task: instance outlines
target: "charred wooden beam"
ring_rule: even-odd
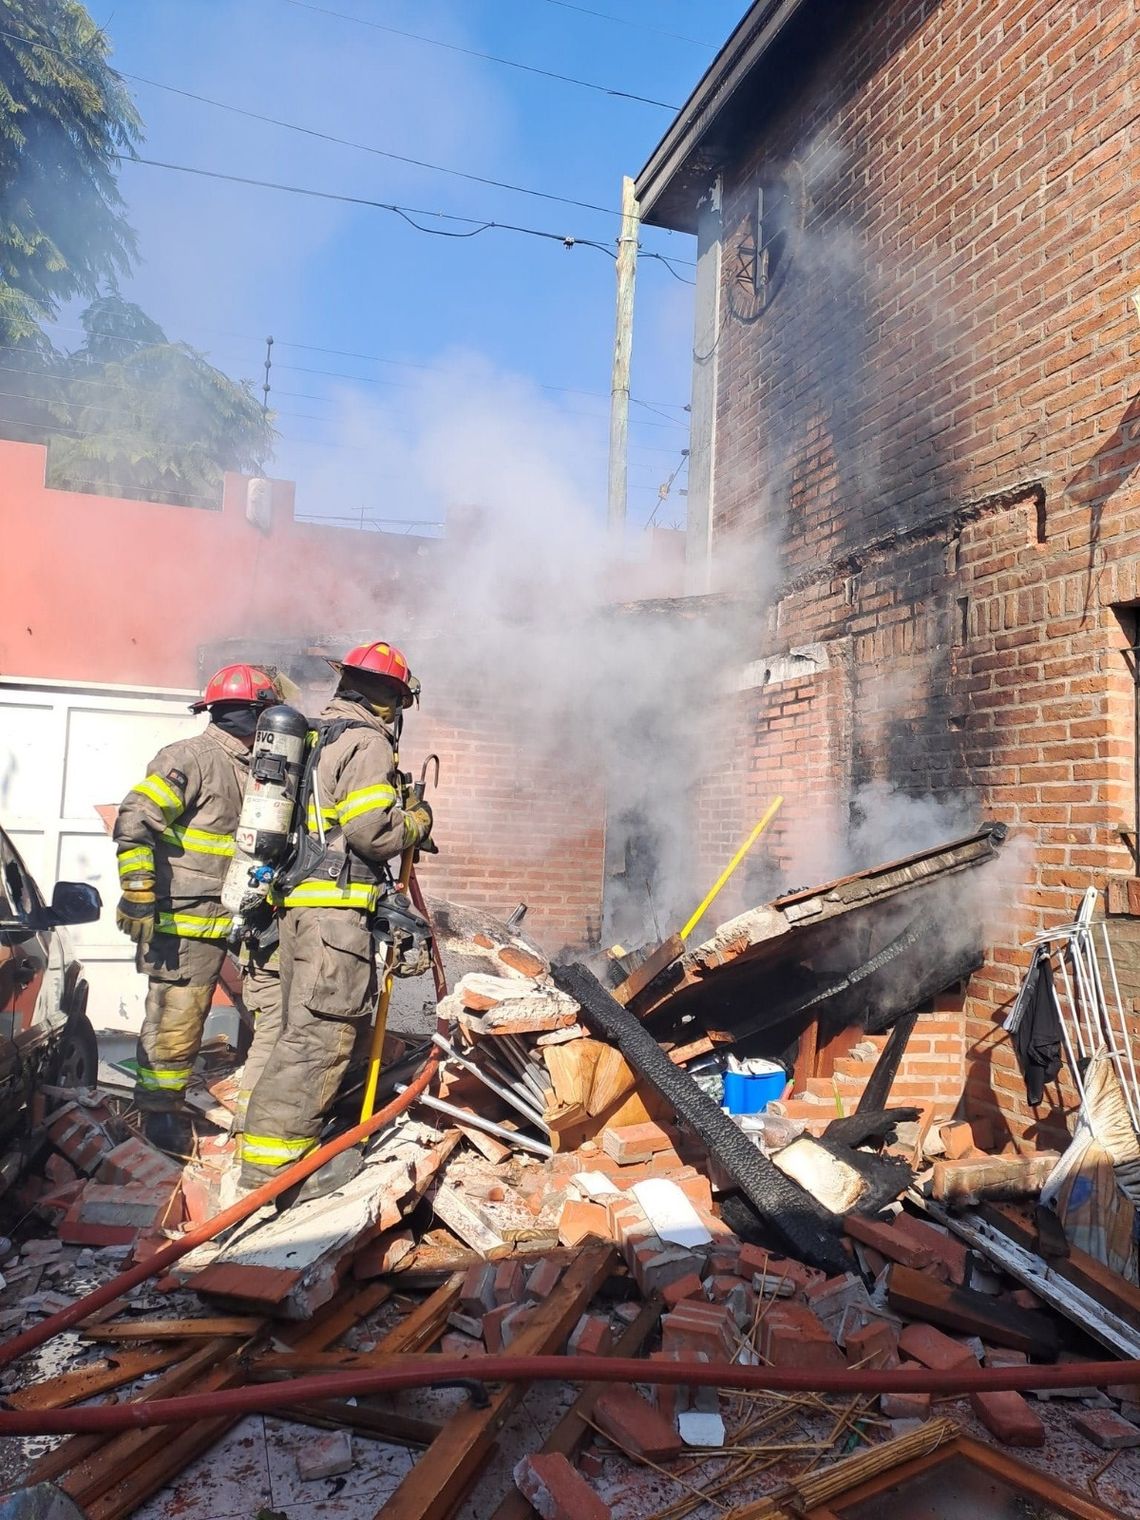
[[[611,1043],[699,1136],[770,1231],[793,1254],[828,1273],[843,1273],[851,1264],[838,1242],[838,1220],[804,1190],[782,1174],[681,1068],[676,1066],[635,1016],[620,1005],[583,964],[577,963],[553,968],[555,983],[577,1001],[588,1025]]]

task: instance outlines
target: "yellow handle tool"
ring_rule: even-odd
[[[696,927],[748,853],[775,816],[783,802],[782,794],[773,800],[748,837],[739,848],[707,894],[681,931],[681,938],[686,940]]]

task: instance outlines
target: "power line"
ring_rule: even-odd
[[[488,230],[508,231],[560,243],[567,251],[579,246],[594,248],[613,258],[613,251],[600,242],[528,227],[489,220],[478,223],[478,219],[446,213],[417,210],[358,196],[248,177],[131,155],[115,155],[121,163],[133,163],[199,177],[391,212],[400,216],[418,231],[431,235],[457,237],[471,237]],[[469,233],[457,234],[422,226],[410,219],[415,216],[433,216],[440,219],[475,224]]]
[[[348,147],[404,164],[491,187],[613,216],[621,215],[612,208],[572,199],[400,154],[261,113],[176,86],[123,70],[116,70],[124,79],[244,117],[340,146]],[[0,29],[0,35],[76,63],[83,63],[74,55],[45,43],[31,40],[11,31]]]
[[[573,3],[568,0],[546,0],[546,3],[555,5],[565,9],[639,30],[649,32],[683,41],[710,51],[716,51],[715,45],[647,23],[637,22],[605,12],[598,11]]]
[[[412,40],[485,61],[491,62],[606,95],[648,105],[675,112],[679,110],[678,106],[623,90],[565,75],[539,67],[404,30],[341,12],[313,3],[309,0],[283,0],[296,8],[329,16],[374,30]]]

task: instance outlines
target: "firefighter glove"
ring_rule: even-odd
[[[116,911],[116,926],[135,943],[145,949],[153,936],[155,925],[155,894],[153,888],[124,890]]]
[[[430,835],[433,823],[433,814],[430,806],[424,799],[418,799],[405,812],[405,844],[421,845]]]

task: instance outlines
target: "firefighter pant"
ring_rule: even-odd
[[[377,980],[371,933],[365,913],[351,908],[298,908],[285,912],[281,930],[281,972],[284,1025],[249,1101],[242,1154],[242,1183],[256,1185],[306,1154],[315,1144],[350,1062],[356,1042],[366,1028],[375,1003]]]
[[[249,1098],[266,1065],[283,1027],[283,1004],[279,946],[275,944],[266,951],[254,945],[243,960],[242,999],[247,1012],[253,1020],[254,1035],[239,1079],[240,1084],[231,1132],[236,1136],[243,1135]]]
[[[137,957],[138,968],[148,976],[145,1016],[136,1051],[137,1071],[134,1098],[137,1106],[151,1110],[175,1110],[181,1106],[199,1048],[226,951],[225,941],[185,938],[156,933]]]

